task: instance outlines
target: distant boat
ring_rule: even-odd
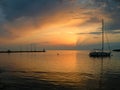
[[[111,55],[111,51],[106,52],[105,50],[104,52],[104,20],[102,20],[102,49],[98,50],[95,50],[89,53],[89,56],[92,57],[110,57]]]
[[[115,50],[111,50],[113,51],[120,52],[120,49],[113,49]]]

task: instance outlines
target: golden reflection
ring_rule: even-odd
[[[14,54],[8,55],[8,56],[3,58],[5,61],[0,62],[5,64],[4,65],[6,64],[6,68],[8,66],[12,69],[15,70],[13,69],[18,70],[33,71],[44,71],[49,72],[49,71],[53,72],[51,71],[56,72],[71,72],[76,71],[76,57],[75,52],[71,53],[67,52],[65,53],[57,51],[53,53],[52,51],[48,51],[45,53],[40,53],[34,54],[36,53],[26,54]],[[59,53],[59,55],[56,54]],[[7,65],[8,63],[9,65]]]
[[[59,51],[61,50],[56,51],[52,50],[54,51],[48,51],[45,53],[32,53],[26,54],[28,53],[18,54],[1,54],[0,57],[1,58],[0,63],[0,67],[1,69],[5,69],[6,73],[8,71],[18,75],[22,77],[31,77],[36,79],[37,80],[46,81],[55,85],[71,85],[78,86],[82,85],[87,84],[87,81],[95,79],[98,79],[100,72],[101,65],[100,64],[100,60],[96,59],[89,58],[87,51],[70,51],[72,50],[64,51]],[[112,65],[109,66],[108,63],[109,60],[107,58],[106,61],[103,63],[111,68],[114,69]],[[93,83],[91,83],[92,86],[96,85]],[[103,68],[106,70],[107,70],[107,68]],[[112,62],[115,63],[116,63],[116,61]]]
[[[74,85],[74,83],[79,84],[79,82],[83,79],[81,78],[80,78],[78,73],[73,73],[76,72],[77,72],[76,61],[76,51],[58,51],[49,51],[44,54],[45,53],[29,54],[20,54],[22,55],[16,54],[12,54],[7,57],[2,56],[1,58],[5,59],[0,64],[3,64],[4,66],[4,68],[9,68],[10,71],[15,71],[19,72],[24,71],[27,73],[20,74],[20,75],[36,77],[37,79],[49,81],[51,83],[56,85],[61,84],[70,85]],[[57,54],[58,53],[60,54]]]

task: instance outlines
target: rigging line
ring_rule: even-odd
[[[111,48],[110,44],[107,33],[105,30],[105,36],[107,41],[108,47],[108,48],[110,51],[111,53]],[[108,4],[109,4],[109,0],[104,1]],[[104,28],[105,28],[105,27],[104,26]]]
[[[108,47],[108,48],[110,51],[111,53],[111,48],[110,43],[108,37],[107,32],[105,32],[105,36],[107,41]]]

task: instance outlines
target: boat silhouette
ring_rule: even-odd
[[[102,47],[102,48],[98,50],[99,49],[96,49],[90,52],[89,55],[91,57],[110,57],[111,55],[111,50],[107,51],[104,51],[104,20],[102,18],[102,45],[101,43]]]

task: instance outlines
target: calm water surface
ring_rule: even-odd
[[[61,50],[63,51],[48,51],[44,53],[30,53],[4,54],[0,54],[0,90],[26,90],[24,89],[33,90],[120,90],[120,53],[117,52],[113,52],[113,56],[110,58],[90,58],[88,55],[89,51],[73,51],[71,50],[65,51]]]

